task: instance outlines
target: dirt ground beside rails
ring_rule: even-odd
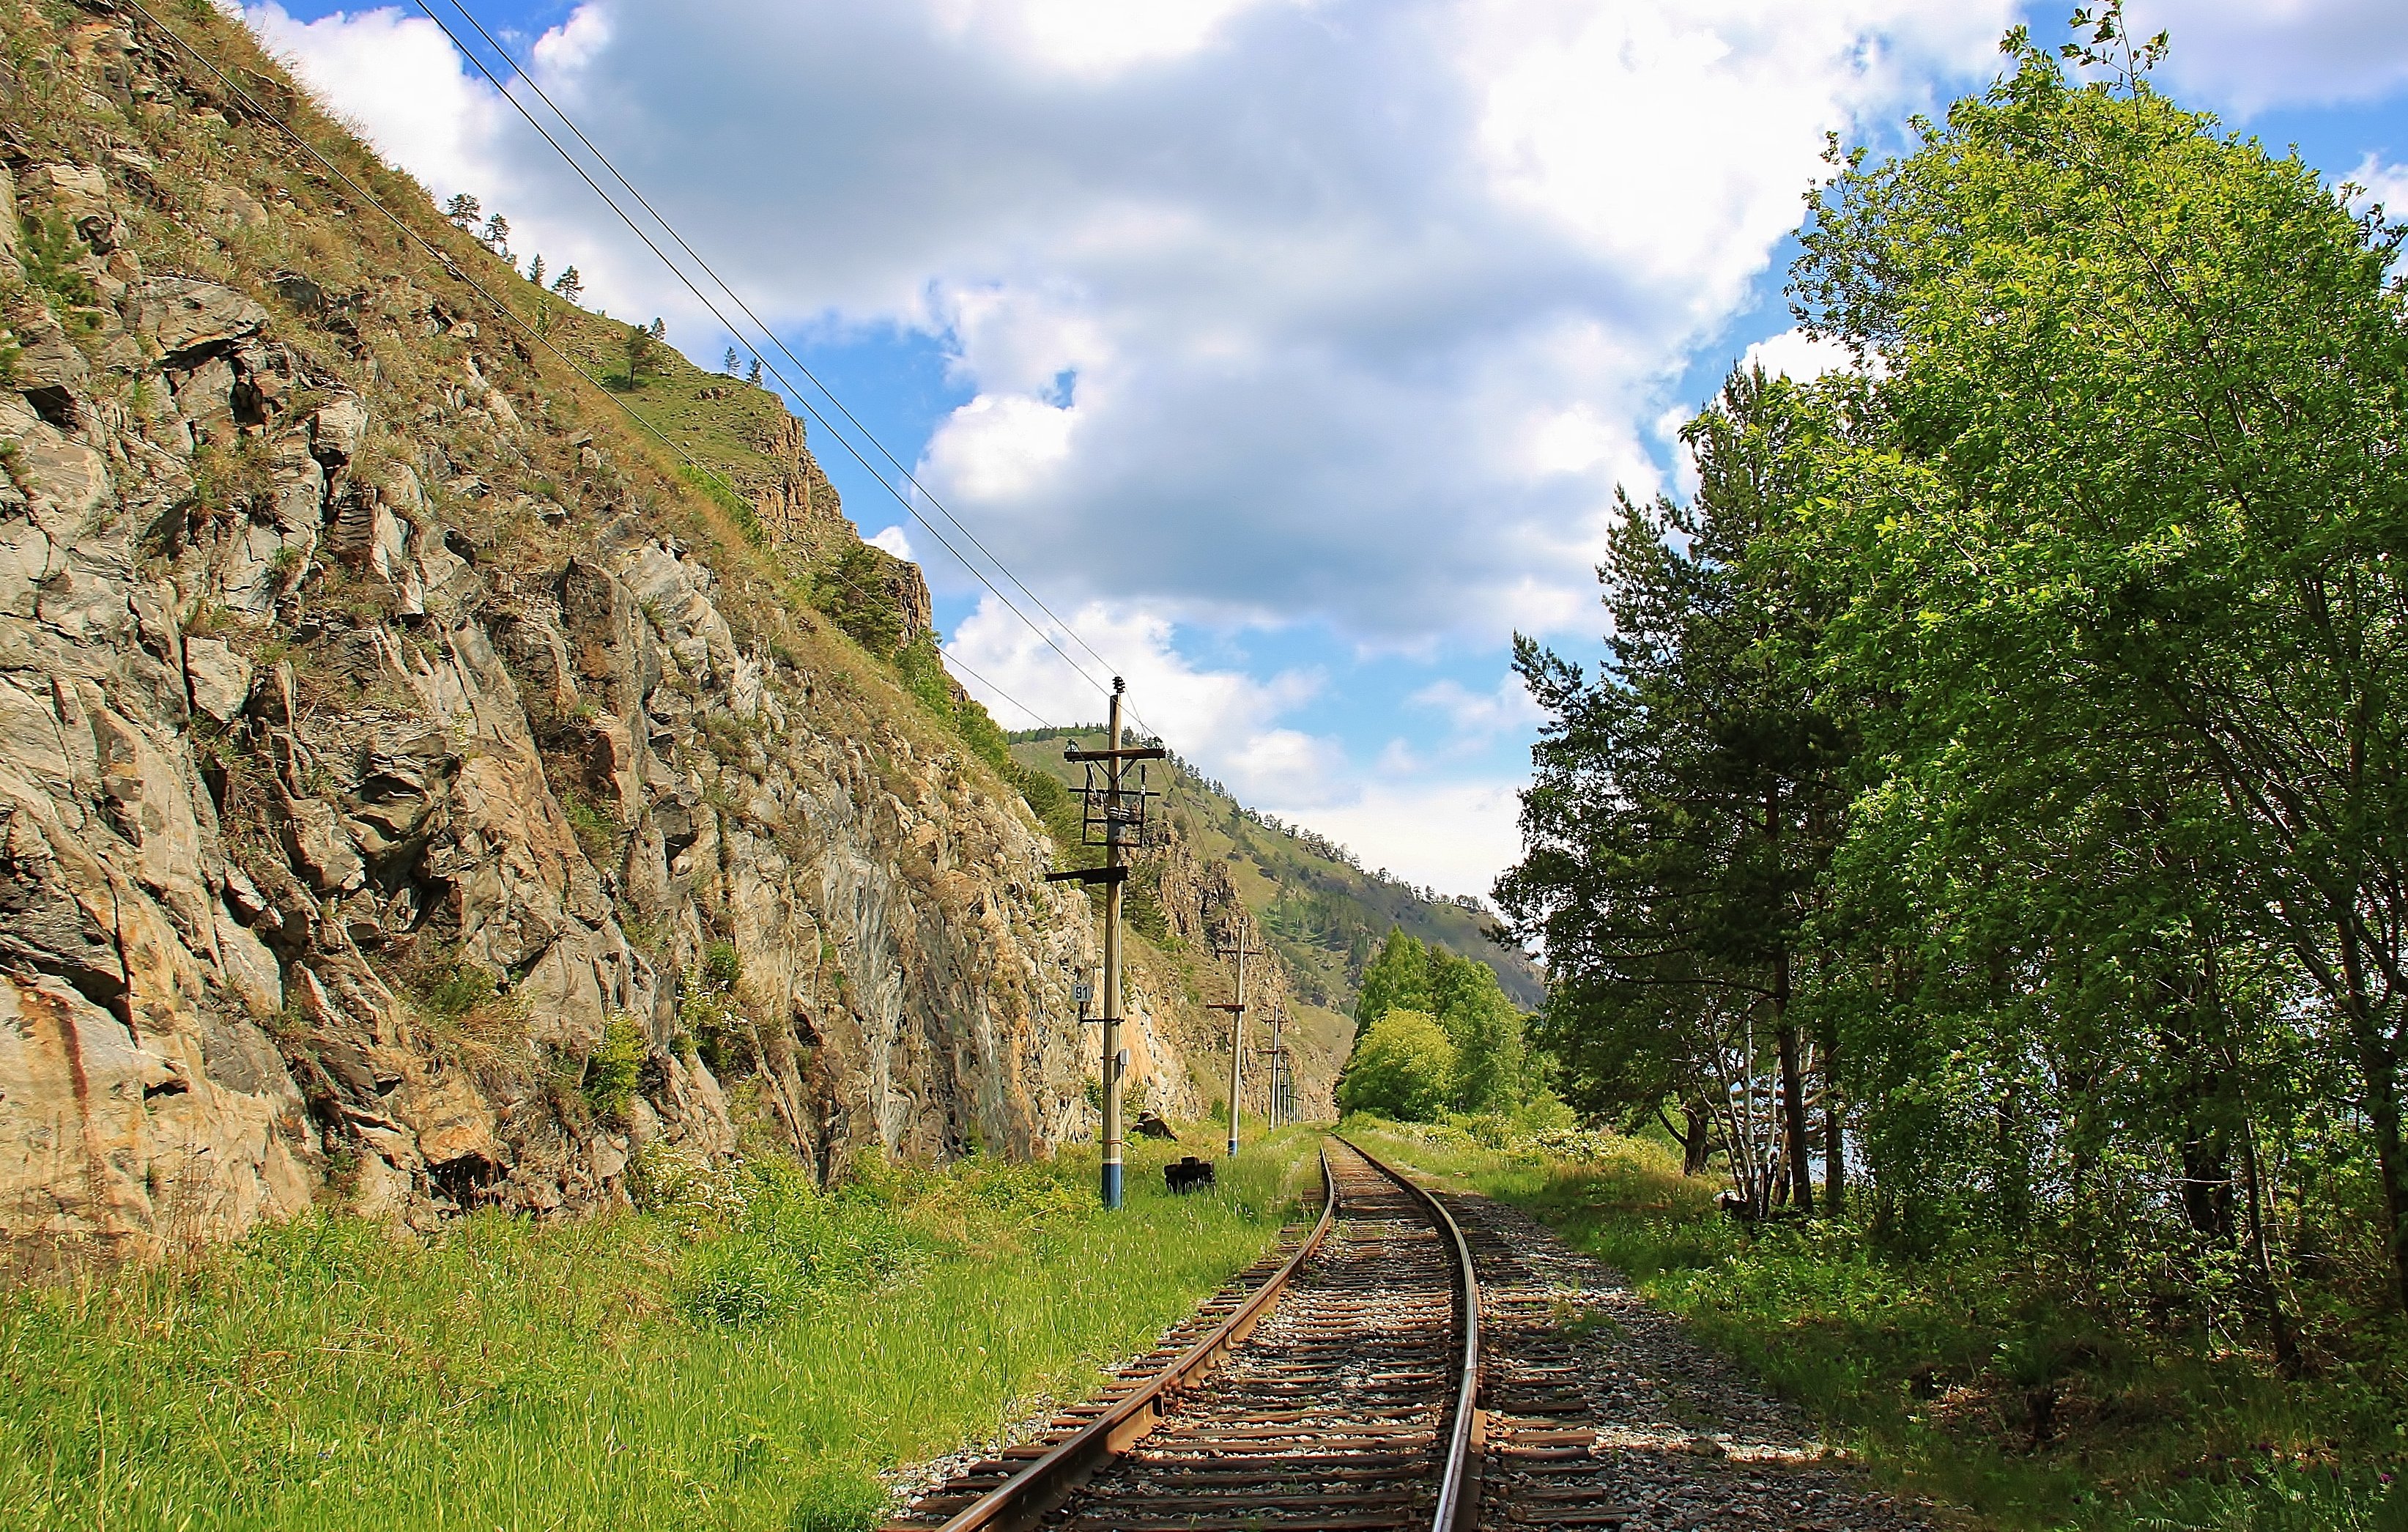
[[[1484,1407],[1488,1410],[1480,1517],[1484,1532],[1540,1527],[1602,1527],[1639,1532],[1780,1528],[1792,1532],[1932,1532],[1942,1524],[1929,1509],[1887,1496],[1811,1435],[1792,1408],[1766,1396],[1741,1369],[1690,1339],[1677,1322],[1651,1307],[1616,1272],[1576,1252],[1527,1213],[1482,1197],[1448,1194],[1442,1196],[1471,1245],[1482,1288]]]

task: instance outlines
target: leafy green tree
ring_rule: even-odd
[[[1524,1103],[1532,1089],[1522,1013],[1503,993],[1493,971],[1484,964],[1440,951],[1430,953],[1439,975],[1433,988],[1440,996],[1439,1021],[1456,1054],[1448,1092],[1455,1110],[1478,1113],[1509,1111]]]
[[[1372,1112],[1404,1121],[1434,1121],[1449,1106],[1456,1052],[1439,1022],[1424,1010],[1394,1009],[1371,1025],[1360,1039],[1337,1090],[1342,1110]]]
[[[656,339],[652,331],[640,324],[631,324],[624,336],[623,346],[627,387],[638,388],[647,377],[658,375],[661,369]]]
[[[1426,943],[1396,927],[1363,969],[1354,1015],[1359,1027],[1369,1027],[1395,1009],[1413,1009],[1433,1014],[1439,1008],[1430,979],[1430,952]]]
[[[821,575],[817,582],[815,603],[843,631],[872,654],[882,658],[893,658],[901,643],[903,616],[890,580],[886,553],[867,544],[855,542],[843,549]]]
[[[2408,721],[2394,680],[2408,664],[2408,582],[2398,555],[2408,517],[2408,332],[2401,292],[2386,282],[2401,234],[2353,211],[2311,171],[2166,100],[2137,76],[2085,86],[2018,34],[2013,71],[1896,161],[1843,165],[1806,231],[1795,292],[1812,326],[1881,360],[1883,378],[1861,392],[1863,444],[1839,466],[1822,546],[1849,557],[1850,609],[1832,635],[1830,663],[1893,703],[1872,725],[1899,773],[1869,813],[1856,879],[1909,872],[1908,914],[1949,917],[1916,988],[1996,1043],[1968,1051],[1936,1039],[1900,1053],[1980,1061],[1964,1081],[2002,1144],[2003,1193],[2029,1196],[2064,1136],[2050,1111],[2087,1098],[2170,1149],[2187,1222],[2223,1237],[2229,1162],[2249,1151],[2251,1066],[2297,1026],[2330,1028],[2304,1041],[2351,1061],[2396,1302],[2408,1307],[2408,1179],[2399,1074],[2408,1035]],[[2142,1088],[2111,1090],[2078,1060],[2086,1034],[2124,1042]],[[2242,1223],[2263,1255],[2262,1188],[2245,1189]],[[2268,945],[2287,958],[2288,981],[2261,982]]]
[[[1813,643],[1827,598],[1769,538],[1816,490],[1829,424],[1816,397],[1758,369],[1732,374],[1719,399],[1684,430],[1701,481],[1692,502],[1624,503],[1598,572],[1612,622],[1608,662],[1592,680],[1556,654],[1517,637],[1515,666],[1548,715],[1522,812],[1526,855],[1495,888],[1516,930],[1544,941],[1554,980],[1544,1031],[1570,1071],[1574,1096],[1624,1118],[1653,1112],[1669,1095],[1688,1105],[1754,1088],[1756,1016],[1770,1039],[1780,1103],[1780,1143],[1761,1157],[1782,1174],[1748,1193],[1812,1207],[1808,1016],[1799,1009],[1800,968],[1813,958],[1806,925],[1848,801],[1849,729],[1814,673]],[[1824,1036],[1825,1167],[1834,1192],[1845,1159]],[[1722,1022],[1744,1020],[1737,1042]]]

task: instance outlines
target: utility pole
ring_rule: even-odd
[[[1282,1039],[1283,1022],[1283,1007],[1275,996],[1271,1015],[1272,1040],[1266,1052],[1270,1063],[1268,1124],[1275,1128],[1286,1125],[1292,1116],[1292,1092],[1290,1088],[1287,1052]]]
[[[1244,1051],[1243,1021],[1246,1009],[1246,958],[1264,954],[1261,949],[1251,946],[1251,925],[1240,917],[1235,946],[1215,948],[1221,955],[1236,957],[1235,1002],[1213,1007],[1232,1013],[1231,1054],[1228,1105],[1227,1153],[1233,1157],[1239,1150],[1241,1105],[1242,1062]]]
[[[1100,1196],[1106,1209],[1120,1209],[1124,1199],[1124,1137],[1121,1085],[1127,1056],[1121,1045],[1123,890],[1128,872],[1127,856],[1142,843],[1147,796],[1141,766],[1134,790],[1125,782],[1125,768],[1130,763],[1168,758],[1165,747],[1123,748],[1123,680],[1115,676],[1110,700],[1107,746],[1102,752],[1066,747],[1065,760],[1087,765],[1087,780],[1083,795],[1084,843],[1104,848],[1105,866],[1046,874],[1046,881],[1105,884],[1106,899],[1101,1005],[1103,1105]]]

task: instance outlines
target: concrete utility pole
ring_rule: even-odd
[[[1132,791],[1124,780],[1128,762],[1168,758],[1164,747],[1123,748],[1123,680],[1115,676],[1110,703],[1107,747],[1100,752],[1066,748],[1065,760],[1088,765],[1088,782],[1083,790],[1085,843],[1104,847],[1105,866],[1046,874],[1047,881],[1105,884],[1106,898],[1101,1009],[1103,1094],[1101,1202],[1108,1209],[1120,1209],[1124,1199],[1124,1140],[1122,1085],[1127,1053],[1121,1044],[1123,990],[1122,929],[1124,887],[1128,873],[1127,857],[1141,845],[1147,793],[1141,783]]]
[[[1214,1007],[1232,1012],[1231,1060],[1229,1081],[1227,1153],[1233,1157],[1239,1150],[1244,1044],[1243,1024],[1246,1008],[1246,958],[1264,954],[1261,949],[1251,946],[1251,926],[1241,917],[1235,946],[1215,948],[1221,955],[1236,957],[1235,1002]]]

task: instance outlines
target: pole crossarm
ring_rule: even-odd
[[[1125,881],[1131,869],[1125,866],[1110,866],[1102,867],[1066,870],[1043,874],[1043,880],[1048,882],[1076,881],[1084,884],[1104,884],[1116,885]]]
[[[1144,760],[1168,760],[1169,753],[1167,748],[1158,746],[1119,749],[1087,750],[1067,747],[1063,758],[1071,763]]]

